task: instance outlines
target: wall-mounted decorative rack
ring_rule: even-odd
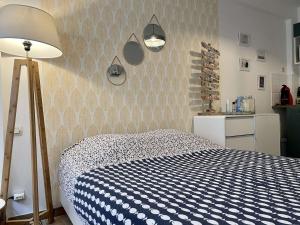
[[[194,70],[192,74],[193,86],[189,89],[194,96],[198,96],[198,99],[193,99],[193,103],[199,104],[201,101],[201,108],[200,106],[202,112],[216,112],[213,108],[213,102],[220,100],[219,84],[220,78],[218,71],[219,71],[219,60],[220,52],[209,44],[205,42],[201,42],[202,49],[201,52],[191,52],[191,56],[196,58],[192,59],[192,64],[191,68]]]

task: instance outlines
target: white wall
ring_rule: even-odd
[[[30,144],[29,121],[28,88],[27,72],[26,68],[22,68],[19,95],[19,101],[16,120],[16,127],[20,127],[23,128],[23,136],[15,136],[14,141],[12,160],[9,191],[9,196],[20,191],[25,191],[26,199],[17,203],[9,199],[7,212],[9,217],[12,216],[27,214],[32,212],[32,196],[31,173],[31,159]],[[2,134],[6,129],[10,96],[10,91],[11,85],[13,64],[14,58],[3,54],[0,57],[0,82],[1,86],[0,97],[0,127],[2,128],[0,131],[0,161],[1,159],[0,167],[2,172],[3,153],[4,145],[4,135]],[[14,3],[17,4],[25,4],[37,7],[40,7],[40,0],[34,0],[26,1],[20,0],[5,0],[0,2],[0,7],[5,5]],[[43,187],[40,187],[40,205],[41,209],[45,209],[45,200]],[[38,165],[40,173],[39,176],[39,184],[43,184],[40,155],[39,155]]]
[[[272,112],[271,103],[271,74],[281,74],[283,70],[285,71],[287,66],[286,55],[286,35],[285,18],[276,15],[254,7],[249,7],[248,5],[236,0],[219,0],[219,28],[221,56],[220,60],[221,78],[221,104],[224,111],[226,99],[234,100],[238,96],[253,95],[256,99],[256,109],[258,113]],[[251,47],[240,47],[238,44],[238,33],[241,32],[251,34]],[[239,57],[247,58],[251,60],[251,72],[239,72]],[[263,75],[267,76],[267,85],[265,91],[257,90],[257,75]],[[257,49],[265,49],[267,53],[267,59],[265,63],[256,61],[256,53]],[[282,76],[286,76],[284,73]]]
[[[297,9],[300,5],[300,4],[299,0],[238,0],[239,2],[251,7],[262,10],[275,15],[279,16],[283,18],[295,18],[297,15]]]

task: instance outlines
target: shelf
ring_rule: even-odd
[[[250,116],[255,115],[255,113],[241,112],[234,113],[218,112],[206,112],[202,113],[198,113],[199,116],[211,116],[216,115],[214,116],[219,116],[221,115],[230,117],[231,116]]]
[[[299,105],[275,105],[271,107],[276,110],[291,108],[295,108]]]

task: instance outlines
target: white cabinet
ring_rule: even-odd
[[[257,115],[214,116],[194,116],[194,133],[206,138],[219,145],[235,149],[257,151],[275,155],[280,155],[280,126],[279,115],[275,114],[255,114]]]
[[[244,116],[245,117],[226,117],[225,120],[225,131],[226,137],[234,136],[247,135],[253,135],[254,133],[254,117],[252,116],[248,117]]]
[[[226,137],[226,139],[225,146],[229,148],[237,149],[242,150],[248,150],[255,151],[255,139],[254,135],[245,135],[241,136],[236,136]]]

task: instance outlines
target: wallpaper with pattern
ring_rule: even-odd
[[[173,128],[191,132],[192,126],[192,117],[196,112],[190,107],[189,82],[191,75],[191,61],[190,50],[199,51],[201,47],[200,42],[204,40],[218,47],[218,35],[217,0],[71,0],[42,0],[42,7],[55,17],[62,43],[64,54],[62,58],[41,62],[41,76],[49,154],[50,166],[55,205],[59,205],[58,194],[57,168],[59,156],[63,149],[85,137],[101,133],[119,133],[143,131],[161,128]],[[144,28],[153,14],[156,14],[167,36],[167,44],[161,52],[155,53],[148,50],[143,46],[145,53],[144,61],[139,66],[133,66],[126,63],[122,54],[123,47],[130,35],[134,32],[142,43],[142,33]],[[127,72],[128,78],[127,82],[121,87],[112,86],[107,80],[106,72],[115,55],[118,55]]]

